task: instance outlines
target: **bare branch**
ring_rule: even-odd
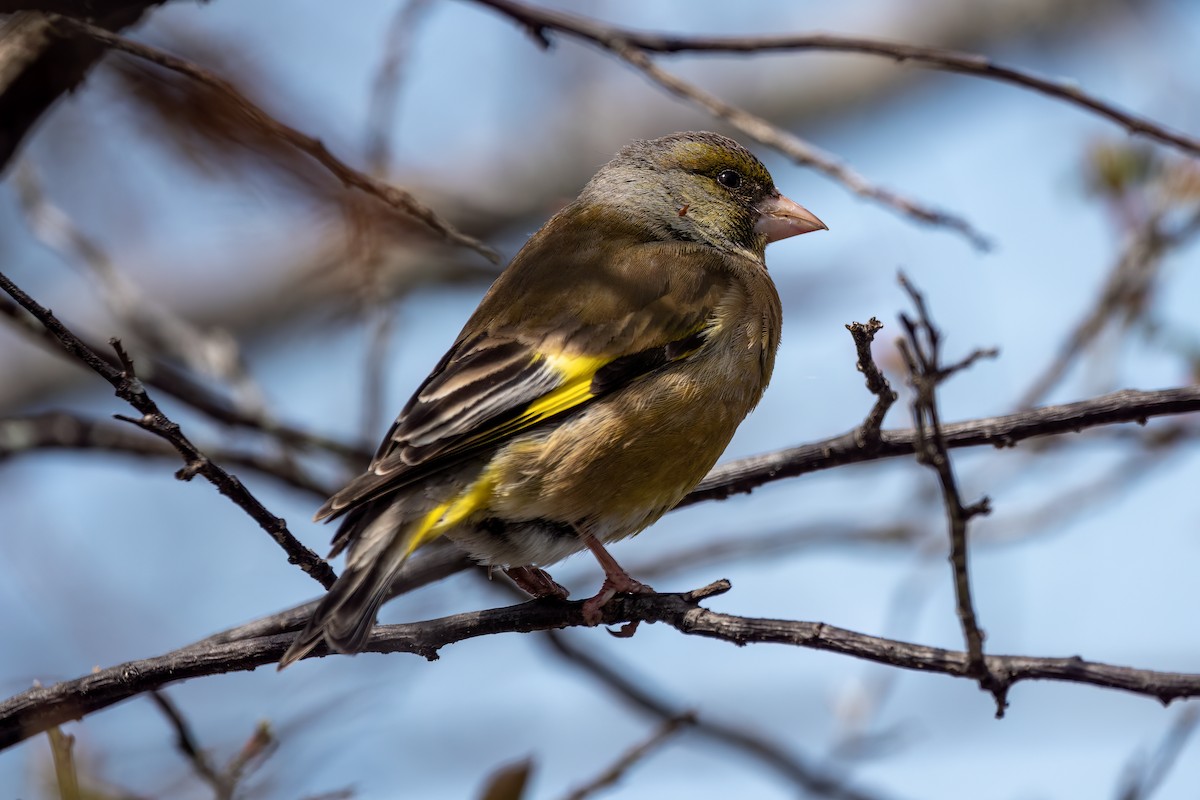
[[[1200,209],[1196,210],[1183,224],[1169,232],[1163,227],[1166,209],[1154,214],[1132,232],[1119,257],[1110,270],[1099,296],[1089,311],[1076,324],[1066,338],[1054,360],[1042,371],[1018,401],[1018,408],[1028,408],[1041,401],[1062,379],[1076,358],[1088,349],[1109,324],[1123,316],[1129,318],[1144,312],[1147,296],[1160,276],[1159,268],[1166,254],[1200,232]]]
[[[1011,447],[1028,438],[1079,432],[1088,428],[1117,423],[1135,422],[1141,424],[1152,417],[1200,411],[1200,385],[1154,391],[1124,390],[1083,401],[1039,408],[1003,416],[953,423],[942,423],[941,430],[947,448],[989,445],[999,448]],[[855,431],[822,441],[741,459],[716,467],[680,505],[687,505],[749,492],[768,482],[844,465],[911,455],[917,452],[919,437],[915,429],[882,431],[877,448],[868,451],[857,444]]]
[[[949,528],[950,560],[953,570],[957,613],[966,643],[970,669],[985,689],[992,692],[997,704],[997,715],[1002,716],[1006,704],[1004,693],[1007,687],[994,680],[988,672],[983,650],[984,632],[979,628],[972,598],[968,564],[967,525],[973,517],[991,512],[987,497],[969,506],[963,505],[943,434],[936,398],[937,387],[949,377],[989,353],[978,350],[957,364],[947,367],[941,365],[940,332],[934,327],[922,294],[901,273],[900,282],[918,311],[916,321],[901,313],[901,321],[907,335],[897,343],[909,370],[909,381],[914,390],[912,414],[918,437],[917,459],[936,473],[941,489]]]
[[[271,514],[239,481],[207,457],[183,434],[178,426],[161,412],[133,371],[132,364],[117,339],[111,341],[121,366],[119,370],[102,358],[71,332],[47,309],[42,307],[0,272],[0,287],[38,320],[66,351],[84,363],[113,386],[117,395],[128,402],[143,415],[139,418],[123,418],[164,439],[173,446],[186,464],[176,475],[185,481],[199,473],[255,520],[287,552],[289,563],[295,564],[328,589],[336,577],[328,563],[300,543],[288,530],[285,521]]]
[[[238,407],[198,382],[194,377],[163,360],[148,356],[140,359],[139,377],[144,382],[183,402],[217,422],[226,425],[258,431],[288,446],[325,450],[357,465],[370,459],[370,451],[321,435],[275,421],[268,416]],[[10,319],[18,330],[54,347],[56,352],[63,352],[56,337],[35,319],[24,313],[17,304],[0,296],[0,314]],[[97,343],[79,339],[97,357],[114,368],[119,368],[119,363],[115,356],[103,351]]]
[[[154,658],[129,662],[46,687],[36,687],[0,703],[0,750],[64,722],[79,718],[146,691],[191,678],[252,669],[277,662],[294,638],[292,632],[214,643],[213,638]],[[901,668],[974,680],[967,653],[876,637],[816,622],[741,617],[703,609],[697,603],[731,588],[723,581],[682,594],[619,595],[604,608],[602,624],[615,626],[634,621],[661,622],[682,632],[737,644],[772,643],[827,651]],[[385,653],[405,652],[436,660],[440,649],[454,642],[506,632],[526,632],[584,625],[582,603],[542,599],[504,608],[460,614],[429,621],[375,627],[364,651]],[[1168,703],[1176,699],[1200,696],[1200,675],[1137,669],[1088,661],[1078,657],[1048,658],[1020,656],[986,655],[987,670],[1005,690],[1024,680],[1049,680],[1116,689]],[[313,655],[327,655],[321,647]]]
[[[822,34],[751,37],[689,37],[653,34],[615,27],[584,17],[507,0],[473,0],[515,19],[545,41],[545,29],[561,31],[606,47],[615,41],[641,51],[667,54],[689,52],[732,53],[758,53],[809,50],[865,54],[1010,84],[1035,91],[1086,110],[1120,125],[1132,134],[1145,136],[1194,156],[1200,156],[1200,138],[1171,130],[1157,122],[1122,110],[1107,102],[1085,92],[1072,82],[1048,79],[1008,66],[997,64],[982,55],[938,48],[924,47],[883,40]]]
[[[431,231],[451,243],[472,249],[494,263],[500,262],[500,255],[484,243],[459,231],[406,191],[381,181],[351,167],[331,153],[320,140],[303,133],[275,119],[237,90],[233,84],[192,63],[152,47],[129,40],[87,23],[63,17],[56,17],[56,23],[69,31],[84,34],[109,47],[127,53],[188,77],[222,94],[258,127],[317,161],[346,186],[373,196],[391,208],[419,221]]]
[[[855,343],[857,355],[856,369],[864,375],[868,391],[877,396],[876,403],[860,427],[855,433],[856,442],[862,447],[867,448],[877,446],[880,440],[881,428],[887,413],[898,397],[874,361],[871,348],[875,336],[883,327],[882,323],[874,316],[865,324],[856,322],[846,325]]]

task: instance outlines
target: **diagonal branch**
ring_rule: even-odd
[[[109,47],[129,54],[183,75],[208,87],[226,97],[255,126],[304,153],[323,166],[344,185],[376,198],[391,208],[419,221],[431,231],[450,243],[469,248],[496,264],[501,260],[496,251],[477,239],[462,233],[407,191],[379,180],[351,167],[328,150],[323,142],[281,122],[270,115],[244,95],[230,82],[194,64],[147,45],[135,42],[85,22],[57,16],[56,24],[68,31],[86,35]]]
[[[636,765],[688,727],[695,724],[696,718],[694,713],[686,712],[666,720],[647,738],[628,750],[600,773],[572,790],[564,796],[564,800],[584,800],[618,784],[625,775]]]
[[[66,328],[55,316],[0,273],[0,287],[40,322],[66,351],[81,361],[112,385],[117,396],[125,400],[143,415],[139,418],[120,417],[166,440],[183,458],[185,466],[175,474],[183,481],[200,474],[255,520],[287,553],[289,562],[297,565],[326,588],[331,586],[336,577],[329,564],[299,542],[289,531],[284,520],[273,515],[254,497],[236,477],[228,473],[204,454],[183,434],[178,425],[162,413],[134,372],[132,363],[118,340],[110,340],[122,368],[115,368]]]
[[[62,411],[47,411],[22,416],[0,417],[0,463],[9,458],[36,452],[55,450],[91,451],[145,458],[175,459],[179,456],[170,444],[154,436],[103,420]],[[220,447],[204,447],[204,451],[213,461],[255,471],[323,500],[331,495],[337,488],[315,478],[293,459],[266,456],[243,450],[233,450]]]
[[[222,425],[257,431],[287,446],[328,451],[349,462],[359,464],[371,458],[369,452],[332,438],[275,421],[270,416],[232,403],[196,380],[192,375],[169,362],[150,355],[141,359],[140,378],[143,382],[175,398]],[[10,319],[17,330],[62,352],[58,339],[36,320],[23,312],[17,304],[0,296],[0,314]],[[97,343],[79,337],[85,346],[112,367],[119,368],[120,364],[115,356],[102,351]]]

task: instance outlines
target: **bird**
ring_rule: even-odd
[[[627,144],[589,180],[577,197],[534,233],[492,285],[445,354],[403,407],[366,470],[334,495],[315,514],[315,521],[342,519],[329,558],[347,550],[345,568],[279,662],[281,669],[312,652],[323,639],[331,652],[361,652],[394,579],[417,548],[445,536],[480,564],[502,569],[531,596],[566,598],[567,592],[542,569],[582,550],[591,550],[605,573],[600,591],[582,605],[586,624],[599,624],[605,604],[617,594],[651,591],[623,570],[604,545],[638,534],[682,500],[714,466],[742,421],[759,401],[770,379],[781,334],[782,304],[764,261],[767,243],[828,227],[810,211],[780,193],[764,164],[735,140],[713,132],[683,132]]]

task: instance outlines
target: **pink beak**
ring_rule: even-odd
[[[756,209],[761,215],[755,226],[755,232],[766,235],[768,243],[798,235],[819,230],[828,230],[827,226],[817,217],[798,203],[776,192],[773,196],[768,197],[757,205]]]

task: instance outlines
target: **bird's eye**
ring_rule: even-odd
[[[717,182],[723,186],[730,189],[736,189],[741,186],[743,179],[741,175],[737,171],[730,169],[725,169],[719,173],[716,177]]]

